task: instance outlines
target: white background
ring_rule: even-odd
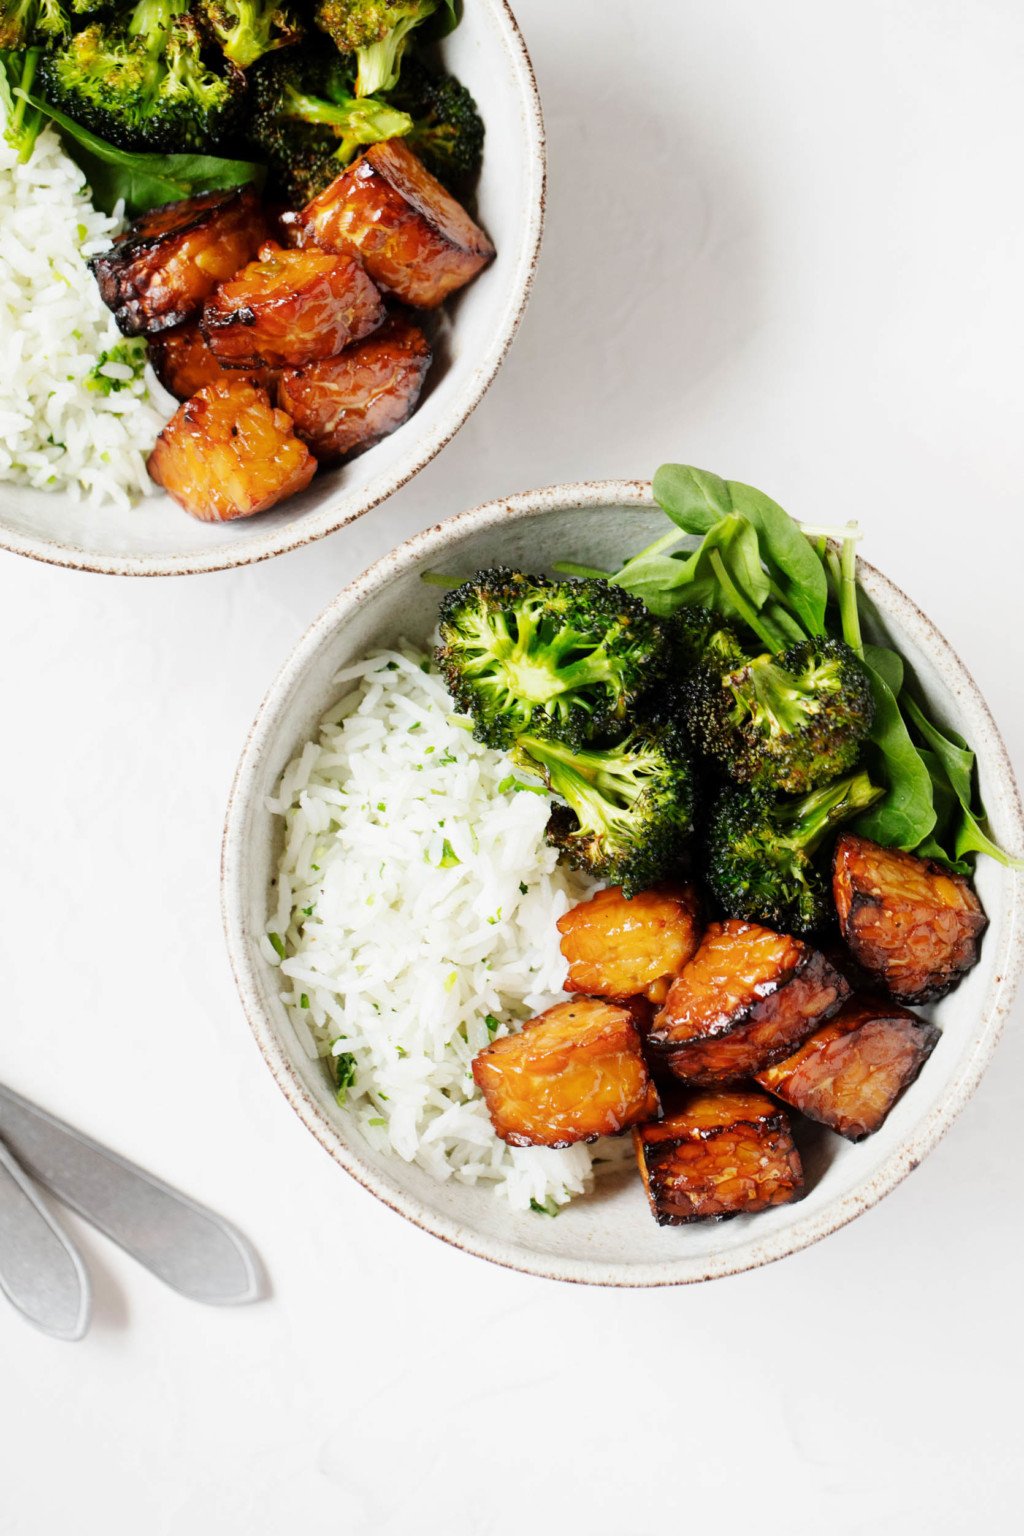
[[[881,1206],[819,1246],[767,1270],[689,1290],[623,1294],[560,1286],[488,1267],[411,1228],[355,1186],[313,1142],[269,1079],[237,1005],[219,928],[217,861],[223,806],[242,739],[266,685],[293,642],[340,585],[407,533],[488,497],[569,478],[648,475],[663,458],[683,459],[759,485],[806,519],[862,519],[869,555],[931,613],[976,674],[1019,762],[1024,756],[1019,684],[1024,446],[1020,416],[1024,221],[1020,187],[1024,14],[1016,0],[645,0],[518,0],[545,105],[552,163],[545,249],[532,305],[505,369],[461,436],[396,499],[333,539],[245,572],[156,582],[96,578],[0,556],[0,645],[4,683],[0,873],[4,1079],[234,1218],[254,1239],[272,1276],[273,1299],[232,1313],[186,1304],[87,1229],[74,1225],[95,1277],[96,1317],[87,1341],[71,1347],[38,1336],[0,1306],[0,1530],[26,1536],[69,1530],[150,1536],[183,1532],[619,1536],[751,1526],[763,1533],[1001,1533],[1020,1530],[1023,1038],[1019,1011],[976,1098],[928,1163]]]

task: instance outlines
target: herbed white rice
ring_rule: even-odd
[[[558,947],[557,919],[593,887],[559,863],[543,836],[549,810],[548,795],[514,785],[530,783],[507,758],[478,744],[453,713],[445,688],[421,651],[404,645],[376,653],[338,675],[343,698],[323,719],[319,734],[286,769],[269,810],[285,817],[285,845],[279,866],[276,909],[268,922],[262,950],[287,983],[282,995],[294,1027],[311,1054],[335,1058],[324,1064],[351,1080],[341,1095],[368,1143],[419,1164],[437,1178],[491,1183],[518,1209],[559,1206],[589,1187],[594,1169],[621,1164],[630,1156],[629,1138],[560,1150],[510,1148],[496,1136],[468,1068],[478,1049],[561,997],[566,967]]]
[[[3,136],[4,108],[0,100],[0,331],[4,343],[0,374],[0,479],[46,490],[63,490],[74,500],[127,507],[156,490],[144,463],[159,431],[176,408],[146,364],[143,343],[122,338],[86,264],[87,258],[106,247],[122,221],[93,209],[83,173],[63,152],[56,134],[48,127],[40,134],[28,163],[22,165]]]

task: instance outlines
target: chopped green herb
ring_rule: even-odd
[[[497,925],[502,916],[502,909],[500,906],[494,915],[487,919],[488,924],[492,926]]]
[[[443,842],[441,858],[437,867],[446,869],[459,865],[461,861],[454,851],[449,841],[446,838]]]
[[[300,996],[300,1007],[306,1010],[308,1010],[310,1006],[309,997],[304,991]]]
[[[387,1122],[385,1117],[376,1116],[369,1118],[367,1123],[372,1126],[381,1127],[386,1126]]]
[[[408,733],[412,733],[422,728],[422,721],[416,720],[408,728]]]
[[[130,338],[117,343],[110,349],[101,353],[96,363],[86,376],[84,382],[87,389],[106,396],[129,388],[143,373],[147,355],[145,342],[140,338]],[[106,370],[113,364],[117,369],[127,368],[131,371],[129,377],[111,376]]]
[[[385,812],[387,807],[386,802],[382,801],[376,804],[376,808],[378,812]]]
[[[444,988],[446,992],[452,991],[456,984],[458,979],[458,973],[452,970],[445,979]]]
[[[356,1061],[354,1055],[348,1052],[343,1052],[333,1057],[333,1066],[336,1089],[335,1098],[340,1107],[346,1103],[348,1089],[354,1084],[357,1073]]]
[[[544,786],[527,784],[517,779],[514,774],[509,774],[498,784],[498,793],[510,793],[529,792],[540,795],[545,795],[549,792]]]
[[[273,948],[280,958],[285,958],[286,952],[285,942],[281,935],[277,933],[272,932],[268,934],[268,938]]]
[[[399,1059],[407,1058],[408,1054],[406,1049],[400,1045],[396,1045],[396,1049]]]
[[[500,1026],[500,1021],[493,1015],[488,1012],[484,1020],[488,1033],[493,1036]]]
[[[436,749],[434,745],[431,745],[424,749],[424,755],[429,755],[434,753]]]
[[[378,672],[389,671],[393,672],[399,670],[398,664],[394,660],[389,660],[384,667],[377,669]]]
[[[315,909],[316,904],[315,902],[311,905],[301,910],[304,916],[308,917],[312,915]]]
[[[554,1217],[558,1215],[560,1209],[553,1197],[543,1204],[531,1198],[530,1203],[530,1209],[539,1214],[544,1214],[550,1217]]]
[[[431,664],[429,659],[423,659],[419,665],[421,671],[427,674],[429,674],[431,670]]]
[[[438,765],[451,765],[458,761],[456,755],[451,752],[447,747],[444,753],[438,760]]]
[[[520,894],[525,895],[528,893],[529,889],[528,885],[520,880],[519,884],[519,888]]]

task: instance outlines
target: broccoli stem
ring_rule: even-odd
[[[13,105],[4,134],[8,141],[18,152],[18,162],[24,164],[29,160],[43,123],[43,112],[31,105],[28,96],[32,89],[42,49],[37,47],[25,50],[19,55],[13,52],[0,61],[0,67],[4,68],[12,85]]]
[[[884,790],[873,785],[866,772],[862,771],[817,790],[778,812],[779,824],[790,828],[787,838],[789,846],[806,852],[809,856],[815,853],[830,830],[873,804],[884,794]]]

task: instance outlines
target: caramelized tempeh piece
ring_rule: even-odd
[[[757,1082],[809,1118],[824,1124],[855,1142],[877,1131],[902,1093],[914,1080],[940,1037],[940,1030],[896,1004],[854,996],[834,1018],[802,1044],[795,1054],[757,1073]]]
[[[147,464],[152,478],[190,513],[202,521],[225,521],[252,515],[305,488],[315,472],[316,461],[292,431],[291,420],[284,412],[274,409],[266,393],[245,380],[230,380],[202,389],[182,406],[160,434]]]
[[[597,892],[592,898],[576,905],[558,921],[562,953],[570,964],[564,990],[621,999],[642,995],[650,1001],[664,1002],[670,983],[695,953],[699,943],[698,900],[693,887],[659,887],[627,899],[618,885]]]
[[[937,864],[845,832],[837,841],[833,869],[833,891],[843,937],[859,965],[894,998],[907,1003],[932,1001],[949,992],[978,959],[978,942],[988,920],[970,882]]]
[[[373,145],[292,221],[299,239],[330,251],[356,251],[371,276],[383,288],[415,308],[432,308],[440,305],[449,294],[470,281],[495,255],[493,244],[465,210],[430,173],[402,140],[390,140]]]
[[[395,315],[370,336],[335,357],[282,373],[278,401],[292,415],[296,430],[320,460],[330,461],[368,449],[401,425],[414,411],[431,361],[431,349],[423,330],[409,319]]]
[[[219,286],[203,307],[201,326],[206,341],[223,366],[234,368],[295,366],[332,356],[377,328],[386,316],[381,296],[359,262],[350,257],[311,249],[269,251],[265,258],[248,264],[233,279]]]
[[[197,311],[219,283],[232,276],[254,254],[265,237],[266,228],[259,200],[252,188],[215,191],[153,209],[140,217],[118,238],[111,249],[92,258],[89,262],[105,304],[113,311],[120,330],[127,335],[151,335],[184,322]]]
[[[786,1055],[821,1022],[835,1013],[849,994],[849,985],[820,953],[798,939],[737,920],[710,924],[695,955],[675,981],[648,1037],[648,1045],[662,1054],[669,1069],[683,1081],[698,1084],[725,1083],[746,1077]]]
[[[273,392],[277,375],[274,370],[263,368],[249,369],[242,374],[234,370],[229,372],[224,369],[206,343],[197,321],[193,319],[182,326],[162,332],[150,338],[148,345],[150,361],[163,386],[180,400],[186,400],[206,386],[243,378],[257,386]]]
[[[639,1033],[628,1011],[598,999],[582,998],[558,1004],[525,1025],[521,1032],[498,1040],[478,1053],[472,1064],[473,1077],[483,1093],[496,1133],[510,1145],[561,1147],[615,1133],[658,1114],[659,1100],[642,1055]]]
[[[802,1168],[785,1112],[764,1094],[743,1090],[688,1093],[663,1121],[638,1127],[633,1132],[639,1166],[654,1217],[662,1225],[676,1225],[755,1212],[800,1198],[803,1183]]]

